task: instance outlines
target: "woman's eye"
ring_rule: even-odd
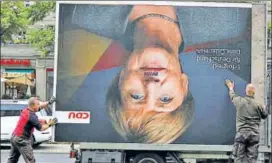
[[[138,94],[132,94],[130,95],[133,99],[138,100],[140,100],[144,98],[144,95]]]
[[[164,103],[168,103],[172,101],[174,99],[167,96],[164,96],[160,98],[161,102]]]

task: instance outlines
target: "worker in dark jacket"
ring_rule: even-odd
[[[229,80],[226,80],[226,84],[229,89],[229,95],[232,102],[236,108],[236,128],[237,132],[235,138],[233,152],[235,163],[240,163],[244,162],[251,163],[256,163],[258,155],[259,139],[260,139],[259,132],[259,128],[261,120],[267,118],[268,114],[265,106],[258,103],[254,100],[256,89],[251,83],[246,86],[246,97],[241,97],[235,94],[234,90],[234,83]]]
[[[19,159],[20,155],[22,155],[26,163],[34,163],[35,161],[31,140],[34,129],[35,128],[40,131],[43,131],[56,124],[57,123],[57,119],[56,118],[52,119],[51,118],[47,124],[41,124],[38,118],[35,113],[36,112],[44,108],[47,108],[48,105],[54,103],[56,98],[52,97],[48,102],[42,102],[35,97],[31,97],[28,102],[28,107],[22,110],[19,120],[11,138],[11,148],[10,155],[8,159],[8,163],[17,163]]]

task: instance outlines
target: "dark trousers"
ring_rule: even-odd
[[[257,133],[251,130],[246,129],[242,129],[236,133],[233,150],[234,162],[237,163],[256,163],[258,156],[259,140],[260,138],[259,133]]]
[[[17,163],[19,159],[20,155],[22,155],[26,163],[35,163],[35,158],[33,153],[33,149],[31,145],[31,141],[28,139],[23,138],[15,136],[12,136],[11,141],[11,149],[10,154],[8,159],[8,163]]]

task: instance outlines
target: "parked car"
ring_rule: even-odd
[[[22,100],[18,101],[14,100],[1,100],[1,145],[6,144],[10,142],[11,135],[15,128],[19,119],[22,109],[26,108],[28,105],[28,101],[26,100]],[[50,141],[51,139],[51,130],[50,128],[44,131],[39,131],[35,129],[33,135],[31,139],[32,141],[32,145],[35,147],[39,145],[44,142]],[[47,108],[37,112],[36,113],[36,114],[39,118],[40,122],[45,123],[51,118],[52,113],[51,108]]]

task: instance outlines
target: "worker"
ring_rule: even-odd
[[[37,97],[31,97],[28,101],[28,107],[22,110],[19,120],[11,138],[11,148],[10,155],[8,159],[8,163],[17,163],[19,159],[20,155],[22,155],[26,163],[34,163],[35,161],[31,140],[34,129],[35,128],[40,131],[42,131],[46,130],[57,123],[57,118],[50,119],[47,124],[41,124],[38,118],[35,113],[36,112],[44,108],[48,108],[48,104],[49,105],[53,104],[56,100],[55,97],[51,97],[50,101],[44,102],[40,101]]]
[[[233,153],[235,163],[241,163],[243,162],[254,163],[257,161],[258,155],[259,141],[260,137],[259,130],[261,119],[266,119],[268,115],[268,111],[266,109],[265,105],[262,105],[256,102],[254,98],[256,89],[251,83],[246,86],[246,97],[241,97],[235,94],[234,89],[234,82],[226,79],[225,83],[229,90],[229,95],[232,102],[236,108],[236,133],[234,142]]]

